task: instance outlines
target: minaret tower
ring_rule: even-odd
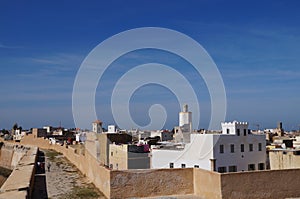
[[[179,113],[179,127],[181,127],[183,132],[187,132],[191,133],[192,131],[192,112],[189,112],[188,110],[188,106],[189,105],[185,104],[184,103],[182,112]]]

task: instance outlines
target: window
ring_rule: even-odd
[[[220,145],[220,153],[224,153],[224,145]]]
[[[249,150],[250,152],[253,151],[253,144],[249,144]]]
[[[248,167],[248,171],[251,171],[255,170],[255,164],[249,164]]]
[[[244,144],[241,144],[241,152],[244,152]]]
[[[231,143],[230,148],[231,153],[234,153],[234,144],[232,144]]]
[[[194,165],[194,168],[199,168],[199,165]]]
[[[259,171],[260,170],[264,170],[264,163],[259,163],[258,166]]]
[[[181,168],[186,168],[186,164],[181,164]]]
[[[229,129],[226,130],[227,132],[228,135],[230,131]]]
[[[237,129],[237,136],[240,136],[240,129]]]
[[[111,152],[111,156],[113,156],[113,152]]]
[[[170,168],[174,168],[174,163],[171,163],[169,164]]]
[[[237,166],[233,165],[235,166],[229,166],[228,170],[230,171],[228,172],[236,172],[237,170]]]
[[[226,167],[218,167],[218,172],[221,173],[225,173],[226,171]]]
[[[244,130],[244,136],[248,135],[247,134],[247,132],[245,128]]]
[[[258,151],[262,151],[262,143],[258,143]]]

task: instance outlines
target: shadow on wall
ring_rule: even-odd
[[[32,199],[48,198],[46,182],[45,165],[45,156],[44,152],[40,151],[38,151],[37,156],[36,170],[34,178],[34,185],[32,195]]]

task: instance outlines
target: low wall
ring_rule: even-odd
[[[222,198],[228,199],[243,198],[247,199],[258,198],[278,198],[276,199],[285,198],[291,198],[300,196],[299,182],[300,182],[300,169],[290,169],[288,170],[272,170],[264,171],[244,172],[221,174],[221,180]]]
[[[222,198],[221,185],[221,174],[219,173],[209,171],[197,168],[195,168],[194,171],[194,194],[201,197],[205,198],[216,199]]]
[[[193,180],[193,169],[191,168],[189,169],[155,169],[136,170],[118,171],[114,170],[110,172],[111,188],[111,197],[114,198],[141,197],[159,196],[168,195],[181,195],[192,194],[194,193]]]

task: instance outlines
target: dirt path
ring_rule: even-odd
[[[54,151],[48,150],[41,150],[45,154],[45,158],[42,158],[43,155],[40,154],[39,160],[43,166],[39,169],[37,169],[37,173],[35,177],[35,187],[32,195],[34,199],[35,198],[55,198],[59,199],[78,198],[96,198],[105,199],[104,195],[96,188],[95,188],[93,184],[89,182],[87,178],[83,176],[79,170],[73,165],[62,155]],[[48,172],[48,166],[49,162],[51,165]]]

